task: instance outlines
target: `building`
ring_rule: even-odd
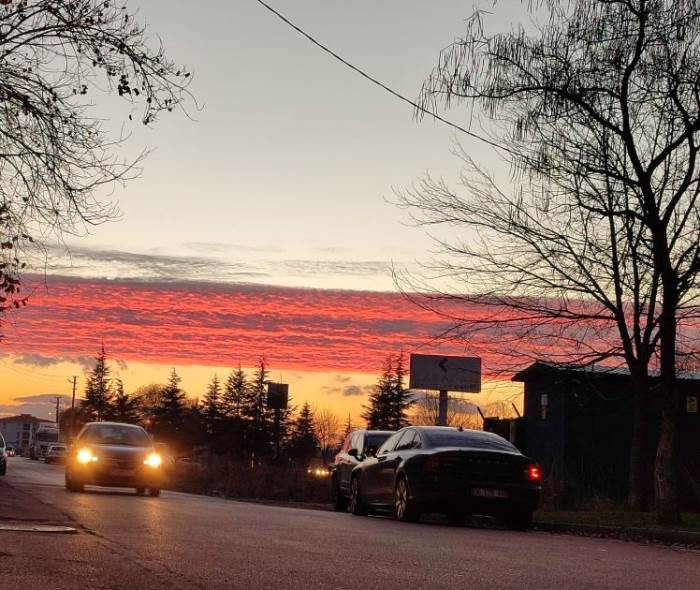
[[[35,431],[41,423],[50,423],[51,421],[38,418],[28,414],[20,414],[22,415],[0,418],[0,432],[5,440],[7,446],[14,447],[18,455],[28,450],[30,443],[33,439]]]
[[[633,391],[629,372],[623,369],[596,366],[558,365],[536,362],[512,377],[512,381],[524,383],[524,414],[521,425],[515,429],[521,450],[540,463],[551,480],[560,482],[576,497],[604,497],[623,502],[627,495],[629,463],[633,417]],[[700,374],[680,374],[678,383],[685,401],[678,429],[682,502],[687,507],[700,508],[700,455],[696,452],[700,445],[700,415],[697,402],[700,395]],[[657,417],[652,422],[658,430],[660,409],[648,406],[649,414]],[[659,430],[649,433],[648,448],[655,448]]]

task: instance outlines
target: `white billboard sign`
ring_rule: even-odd
[[[410,365],[410,388],[469,393],[477,393],[481,391],[481,359],[477,357],[465,357],[438,355],[411,354]]]

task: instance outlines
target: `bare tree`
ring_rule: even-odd
[[[460,427],[474,429],[481,429],[482,422],[475,405],[465,400],[457,398],[448,398],[446,426]],[[438,424],[439,406],[439,399],[437,395],[429,394],[426,391],[425,395],[414,397],[414,401],[410,417],[410,421],[412,425],[432,426]]]
[[[700,267],[700,220],[697,199],[700,185],[696,167],[700,104],[700,13],[696,2],[688,0],[546,0],[526,4],[534,26],[518,26],[503,34],[486,34],[481,12],[470,18],[465,36],[441,52],[438,65],[423,86],[422,106],[466,102],[488,130],[488,140],[512,171],[510,184],[501,182],[463,150],[456,149],[464,164],[460,195],[441,182],[428,177],[399,197],[419,223],[468,227],[465,241],[439,241],[447,256],[434,267],[455,280],[421,303],[439,311],[455,323],[453,335],[473,341],[480,331],[488,331],[502,352],[581,362],[617,359],[629,368],[635,391],[635,419],[630,474],[630,503],[637,508],[644,504],[646,417],[650,365],[659,364],[663,410],[654,477],[658,507],[665,519],[678,519],[675,429],[680,405],[676,385],[676,349],[680,341],[694,347],[692,327],[698,316],[697,272]],[[454,304],[465,302],[483,307],[477,316],[459,313]]]
[[[23,252],[33,244],[84,230],[114,217],[116,207],[99,199],[98,191],[135,177],[144,154],[130,160],[119,157],[119,146],[126,137],[110,137],[94,108],[95,95],[114,94],[140,106],[138,117],[145,126],[151,124],[161,112],[176,109],[187,96],[190,74],[168,59],[159,43],[150,44],[146,29],[123,4],[112,0],[10,0],[0,7],[0,310],[24,303],[18,295],[20,273],[24,267]]]
[[[324,464],[329,464],[331,457],[337,446],[338,439],[341,432],[341,421],[337,414],[325,408],[314,412],[314,423],[315,431]]]

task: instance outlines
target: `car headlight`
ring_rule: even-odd
[[[157,468],[161,466],[162,460],[161,456],[157,453],[150,453],[144,460],[144,464],[150,467]]]
[[[77,461],[82,464],[87,464],[91,462],[95,462],[99,459],[94,455],[90,449],[84,448],[77,453]]]

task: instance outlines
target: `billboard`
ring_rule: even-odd
[[[283,410],[287,408],[288,404],[288,394],[289,384],[278,383],[268,382],[267,409]]]
[[[410,363],[410,388],[469,393],[477,393],[481,391],[481,359],[477,357],[467,357],[435,355],[411,354]]]

